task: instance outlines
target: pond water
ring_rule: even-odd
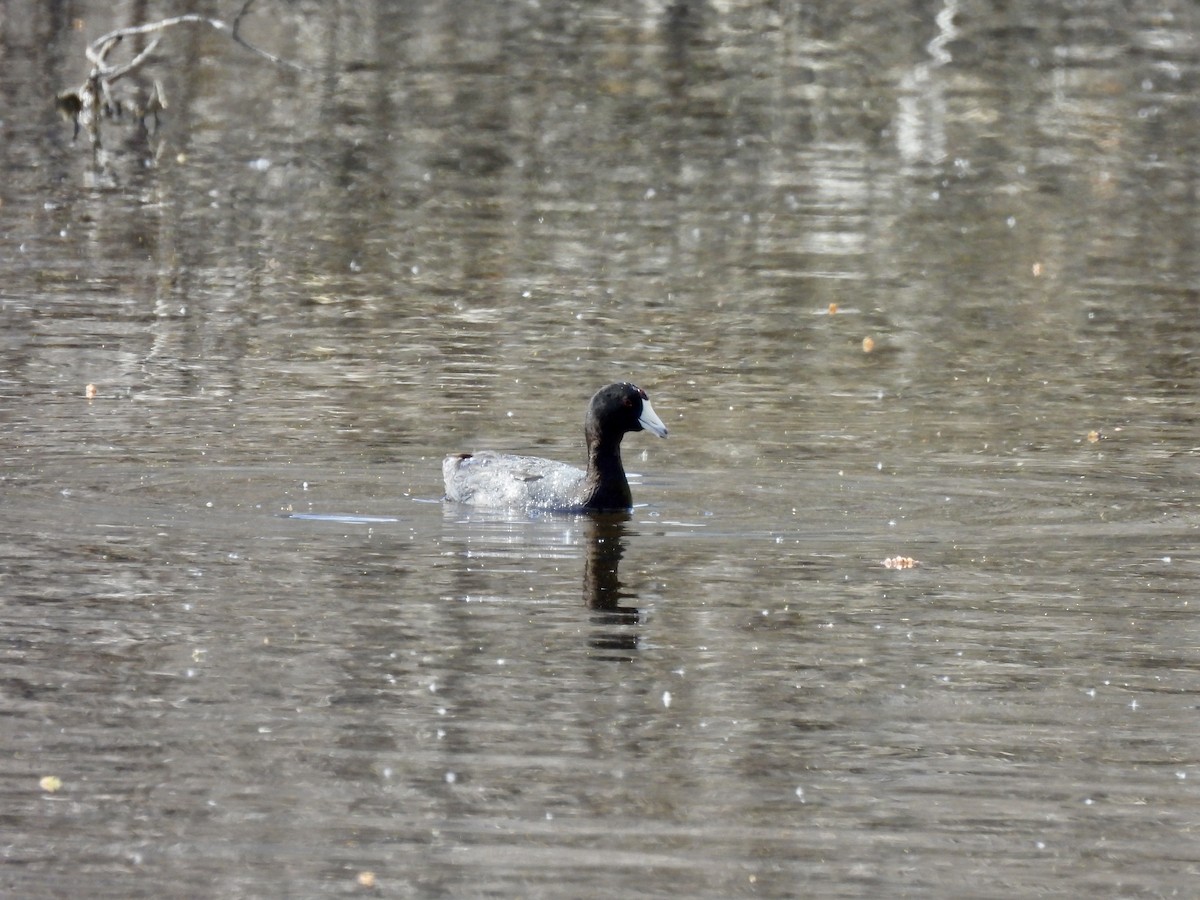
[[[158,125],[104,120],[98,151],[54,111],[53,94],[84,83],[88,40],[174,12],[156,3],[13,3],[4,12],[0,118],[0,667],[0,892],[13,897],[610,897],[1157,897],[1193,895],[1200,871],[1200,556],[1198,552],[1200,13],[1189,2],[669,3],[257,3],[239,20],[240,37],[304,68],[278,66],[203,24],[169,27],[154,55],[113,89],[166,97]],[[484,447],[580,461],[586,399],[614,379],[640,383],[672,435],[629,434],[623,447],[636,505],[628,516],[525,515],[442,504],[441,456]]]

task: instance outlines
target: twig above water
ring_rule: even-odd
[[[147,23],[115,29],[93,40],[85,49],[85,54],[92,67],[87,79],[78,89],[59,94],[55,103],[63,114],[73,119],[76,137],[81,127],[89,132],[94,156],[101,148],[101,119],[119,116],[122,111],[121,105],[114,100],[110,89],[115,82],[142,67],[158,47],[166,30],[180,25],[199,25],[214,29],[258,56],[280,67],[311,74],[311,69],[270,52],[245,39],[240,33],[240,26],[255,0],[245,0],[231,22],[197,14],[185,14]],[[127,62],[115,65],[108,62],[108,55],[127,38],[151,34],[155,35],[148,45]],[[135,106],[133,112],[143,120],[152,114],[157,121],[158,112],[167,107],[161,84],[156,79],[152,92],[144,102]]]

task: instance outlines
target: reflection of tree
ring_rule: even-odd
[[[590,515],[585,552],[584,585],[584,601],[595,612],[593,623],[604,626],[637,626],[641,620],[641,611],[635,607],[621,605],[621,600],[634,595],[623,592],[619,576],[619,565],[625,549],[626,524],[630,518],[628,513]],[[614,658],[627,659],[623,654],[637,649],[639,638],[635,631],[613,629],[597,633],[588,641],[595,650],[619,654]]]

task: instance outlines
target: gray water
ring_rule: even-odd
[[[210,28],[178,26],[122,89],[164,88],[160,122],[105,121],[98,153],[54,111],[53,96],[87,78],[86,43],[104,32],[177,12],[159,3],[12,3],[0,5],[0,689],[0,891],[12,897],[1080,897],[1194,897],[1200,868],[1200,625],[1196,624],[1200,253],[1198,249],[1200,14],[1192,3],[472,3],[257,3],[241,21],[242,36],[306,70],[276,66]],[[442,504],[440,457],[486,447],[580,461],[582,409],[600,384],[628,378],[645,388],[672,435],[626,437],[636,507],[628,517],[525,516]]]

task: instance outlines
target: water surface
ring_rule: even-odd
[[[161,80],[168,103],[157,129],[108,122],[100,155],[54,113],[51,94],[86,78],[85,42],[111,29],[173,12],[144,4],[13,4],[0,55],[0,272],[0,578],[4,893],[25,897],[314,896],[1187,896],[1195,883],[1200,674],[1195,608],[1197,321],[1197,14],[1190,4],[1009,4],[942,4],[543,4],[254,6],[241,25],[247,38],[311,71],[275,67],[210,30],[173,29],[130,89]],[[484,447],[580,460],[582,411],[595,387],[618,378],[639,382],[672,432],[667,442],[632,434],[624,445],[637,505],[628,517],[523,516],[441,504],[441,455]]]

